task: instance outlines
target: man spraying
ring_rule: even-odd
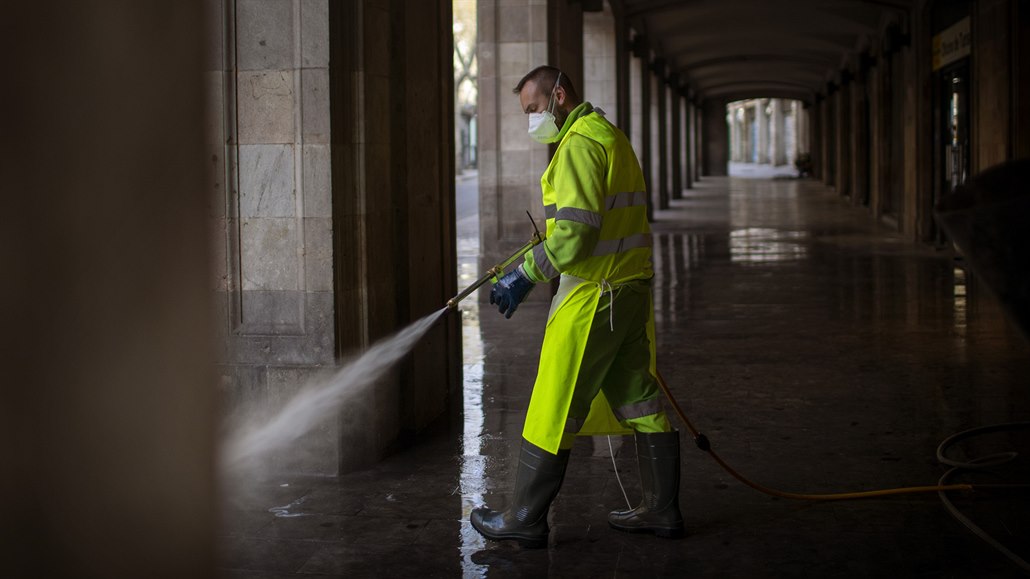
[[[581,102],[569,78],[553,66],[541,66],[528,73],[513,89],[529,119],[529,135],[540,143],[558,143],[555,153],[540,182],[546,217],[546,240],[527,255],[523,263],[496,282],[489,298],[508,319],[536,284],[560,276],[559,290],[552,300],[536,378],[525,424],[513,500],[505,512],[479,507],[469,517],[474,528],[489,540],[516,540],[528,547],[545,546],[549,531],[546,514],[561,486],[575,435],[635,434],[643,497],[637,509],[609,513],[610,526],[623,531],[653,533],[662,537],[679,537],[684,531],[678,500],[680,474],[678,433],[673,431],[659,401],[660,390],[655,379],[656,365],[653,307],[650,286],[652,276],[650,231],[646,216],[647,195],[640,166],[626,136],[588,102]]]

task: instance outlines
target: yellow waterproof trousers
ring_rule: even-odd
[[[634,432],[666,432],[672,429],[660,404],[660,391],[655,378],[655,343],[653,309],[649,282],[637,280],[614,286],[562,275],[559,290],[552,303],[542,347],[539,367],[522,436],[535,445],[552,453],[571,446],[574,435],[628,434]]]

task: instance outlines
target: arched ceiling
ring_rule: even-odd
[[[621,0],[622,11],[632,28],[643,35],[646,43],[665,63],[669,73],[678,75],[699,98],[728,98],[732,100],[759,97],[797,98],[810,103],[846,63],[848,57],[870,43],[886,18],[907,14],[912,0]]]

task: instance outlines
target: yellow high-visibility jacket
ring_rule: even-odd
[[[540,363],[523,434],[530,443],[556,454],[563,431],[581,434],[631,433],[617,421],[602,392],[595,398],[586,421],[569,419],[568,412],[592,322],[603,292],[621,284],[652,278],[650,230],[646,215],[647,196],[642,173],[628,138],[585,102],[574,110],[563,126],[558,147],[540,182],[546,214],[546,240],[525,257],[522,270],[536,283],[562,275],[558,293],[553,300],[541,352]],[[653,322],[648,323],[653,344]],[[655,371],[653,353],[649,371]]]
[[[523,269],[533,282],[546,281],[562,273],[597,282],[604,280],[613,285],[636,279],[647,279],[653,276],[651,265],[651,237],[646,215],[647,196],[642,172],[631,145],[625,135],[594,110],[590,103],[583,103],[573,111],[563,127],[558,147],[540,181],[546,218],[546,240],[526,256]]]

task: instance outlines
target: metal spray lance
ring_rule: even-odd
[[[495,280],[503,275],[506,268],[528,252],[535,246],[545,240],[544,236],[539,230],[529,211],[527,211],[535,232],[532,238],[524,245],[502,262],[487,270],[483,276],[447,302],[447,307],[455,310],[460,302],[486,283],[492,280]]]

